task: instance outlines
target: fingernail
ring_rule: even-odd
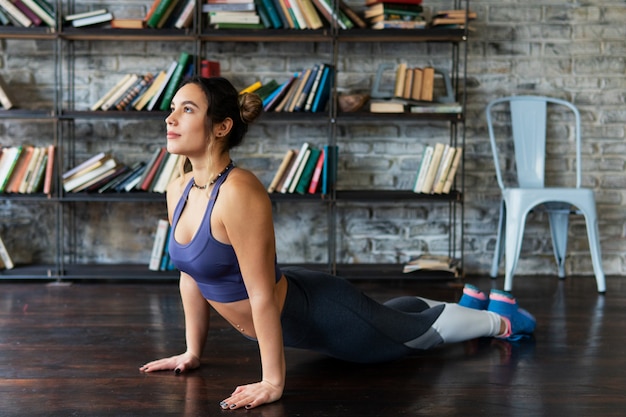
[[[228,408],[228,404],[225,402],[224,401],[220,402],[220,404],[221,408],[226,409],[224,408]]]
[[[236,408],[236,404],[231,404],[230,407],[230,409],[232,409]]]
[[[250,409],[252,407],[249,403],[249,405],[247,405],[246,404],[245,409]]]
[[[181,373],[181,370],[178,368],[175,369],[175,374],[177,374],[177,375]]]

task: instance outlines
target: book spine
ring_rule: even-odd
[[[168,10],[174,1],[175,0],[161,0],[152,13],[150,17],[146,22],[147,26],[153,28],[157,28],[161,20],[166,14]]]
[[[54,145],[50,145],[47,150],[48,154],[46,165],[46,169],[45,174],[43,190],[44,194],[51,195],[52,187],[52,183],[54,175],[54,165],[55,155],[56,151]]]
[[[12,259],[1,237],[0,238],[0,259],[1,259],[3,264],[4,264],[5,269],[12,269],[14,268],[14,264]]]
[[[53,15],[50,14],[43,8],[34,0],[21,0],[24,4],[44,22],[47,26],[51,27],[55,27],[55,21]]]
[[[160,266],[161,261],[163,252],[165,248],[166,239],[169,227],[169,222],[164,219],[159,219],[157,223],[157,227],[153,244],[153,246],[149,263],[149,269],[154,271],[158,271]]]
[[[19,24],[25,27],[29,27],[33,26],[33,21],[25,14],[12,2],[8,0],[0,0],[0,6]]]
[[[314,170],[308,190],[308,194],[313,194],[317,193],[320,188],[321,178],[323,170],[324,162],[325,158],[325,154],[324,150],[321,150],[318,159],[317,163]]]
[[[273,1],[271,0],[256,0],[263,4],[272,24],[272,27],[276,29],[282,28],[283,24],[279,14]]]
[[[424,150],[422,158],[420,162],[414,186],[413,191],[417,193],[420,193],[422,189],[429,167],[430,161],[431,160],[434,148],[432,146],[428,145]]]
[[[306,151],[308,150],[310,145],[307,141],[302,144],[294,163],[294,164],[291,168],[280,191],[282,193],[287,193],[294,177],[295,176],[300,164],[305,156]]]
[[[267,189],[267,193],[273,193],[276,189],[279,183],[281,178],[284,176],[287,169],[295,154],[295,152],[292,148],[286,151],[286,152],[282,160],[280,165],[275,174],[270,184]]]
[[[174,71],[170,80],[168,83],[163,95],[163,99],[159,108],[160,110],[165,111],[169,109],[170,103],[179,85],[190,59],[190,55],[186,52],[182,51],[180,55],[176,68]]]
[[[445,146],[441,143],[437,143],[434,148],[433,154],[425,180],[422,189],[422,193],[431,193],[434,180],[436,173],[438,169]]]
[[[301,178],[295,188],[295,192],[299,194],[306,194],[310,185],[313,174],[318,163],[319,157],[321,153],[320,149],[312,148],[309,156],[302,172]]]

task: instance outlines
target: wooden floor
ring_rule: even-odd
[[[137,370],[145,361],[180,352],[184,347],[183,321],[176,283],[112,283],[76,282],[69,286],[32,282],[0,282],[0,417],[111,416],[211,416],[240,415],[269,417],[374,416],[626,416],[626,278],[608,278],[606,296],[597,295],[593,277],[576,277],[561,281],[553,277],[516,277],[515,292],[521,304],[535,314],[539,323],[534,341],[516,344],[487,339],[443,347],[392,363],[366,366],[343,363],[316,354],[293,350],[287,350],[287,388],[282,401],[252,410],[222,411],[217,404],[238,385],[259,379],[259,361],[256,346],[225,326],[223,320],[215,318],[201,369],[175,377],[174,373],[142,374]],[[461,281],[386,281],[354,282],[380,301],[397,295],[414,294],[450,301],[459,299]],[[466,278],[486,290],[495,283],[487,278]]]

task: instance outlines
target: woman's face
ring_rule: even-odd
[[[184,155],[189,157],[200,156],[207,152],[211,133],[208,128],[207,119],[207,112],[208,104],[206,96],[200,87],[195,84],[187,84],[179,89],[173,98],[170,106],[171,114],[165,119],[167,127],[167,151],[170,153]]]

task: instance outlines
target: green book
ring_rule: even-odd
[[[182,51],[180,55],[176,68],[173,73],[171,78],[163,94],[163,98],[160,105],[159,109],[166,112],[170,107],[170,103],[173,97],[176,92],[181,81],[185,71],[189,63],[190,59],[190,55],[186,52]]]
[[[275,79],[271,79],[271,80],[263,85],[259,89],[254,92],[256,94],[263,100],[264,100],[275,90],[279,87],[279,85]]]
[[[309,157],[304,168],[301,176],[295,189],[295,192],[299,194],[306,194],[307,191],[321,152],[321,150],[316,148],[311,148],[311,152]]]
[[[150,17],[146,23],[147,26],[153,28],[158,28],[159,23],[163,17],[170,7],[172,3],[177,0],[161,0],[159,4]]]

